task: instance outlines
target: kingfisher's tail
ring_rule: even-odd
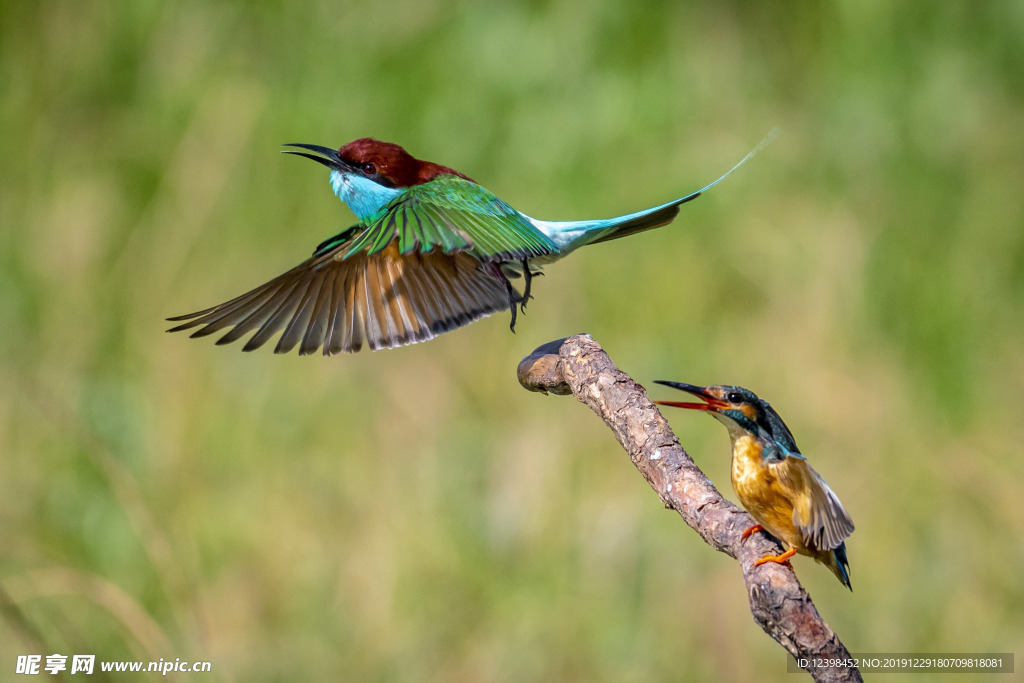
[[[766,135],[757,146],[732,168],[716,180],[697,191],[667,203],[634,213],[608,219],[573,221],[543,221],[527,217],[536,227],[558,245],[562,256],[582,246],[615,239],[666,225],[675,218],[681,205],[696,198],[722,181],[761,150],[777,136],[779,130],[775,128]]]
[[[844,542],[834,549],[823,561],[832,571],[840,581],[844,585],[852,591],[852,587],[849,574],[849,565]]]

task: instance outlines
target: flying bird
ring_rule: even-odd
[[[704,403],[657,401],[656,404],[706,411],[727,427],[732,443],[731,482],[740,502],[758,523],[743,532],[744,539],[756,531],[765,530],[788,548],[781,555],[767,555],[755,562],[755,566],[768,562],[785,563],[798,552],[826,565],[845,587],[851,588],[845,540],[854,530],[853,522],[836,495],[800,452],[790,431],[776,411],[751,391],[737,386],[716,385],[703,387],[683,383],[657,380],[657,383],[685,391],[702,399]]]
[[[259,287],[212,308],[167,319],[181,323],[168,332],[193,329],[192,338],[226,331],[215,343],[228,344],[251,334],[242,350],[257,350],[281,331],[274,353],[287,353],[297,346],[299,354],[357,352],[365,343],[372,351],[424,341],[499,311],[511,309],[511,330],[515,330],[517,306],[522,310],[531,296],[532,279],[543,266],[560,259],[582,246],[602,242],[666,225],[676,217],[680,205],[700,196],[753,156],[774,134],[770,134],[753,151],[720,178],[694,193],[648,209],[610,219],[570,221],[542,221],[522,214],[464,174],[436,163],[416,159],[399,145],[362,137],[337,149],[311,144],[289,144],[284,152],[305,157],[328,167],[333,191],[357,216],[359,222],[318,245],[309,259]],[[523,278],[522,292],[510,280]]]

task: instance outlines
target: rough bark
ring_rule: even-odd
[[[517,375],[521,384],[529,390],[564,395],[573,394],[607,423],[634,464],[669,509],[674,509],[711,547],[732,557],[740,564],[752,615],[760,627],[798,660],[849,660],[851,655],[828,624],[822,619],[791,568],[771,562],[755,567],[753,562],[767,554],[780,554],[781,547],[761,532],[742,540],[742,532],[756,523],[749,514],[723,497],[683,449],[658,409],[648,398],[645,388],[617,368],[599,344],[584,334],[544,344],[520,362]],[[859,670],[854,667],[809,667],[808,671],[816,681],[862,681]]]

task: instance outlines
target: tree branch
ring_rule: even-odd
[[[655,405],[650,401],[644,388],[616,367],[600,345],[585,334],[544,344],[520,362],[517,373],[520,383],[529,390],[564,395],[573,394],[605,421],[642,475],[669,508],[674,509],[710,546],[738,560],[743,574],[752,615],[761,628],[797,659],[849,660],[850,654],[828,624],[823,621],[792,569],[772,562],[756,567],[753,562],[766,554],[779,554],[782,549],[764,534],[755,534],[742,541],[742,531],[756,523],[748,513],[723,498],[682,447]],[[807,668],[816,681],[862,681],[859,669],[853,667]]]

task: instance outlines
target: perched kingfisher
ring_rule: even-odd
[[[258,349],[283,329],[274,352],[283,354],[298,346],[300,355],[312,354],[322,347],[324,355],[359,351],[364,343],[374,350],[421,342],[499,311],[511,308],[511,330],[515,330],[517,304],[522,310],[531,296],[531,280],[542,266],[562,258],[580,246],[609,240],[666,225],[674,219],[681,204],[693,200],[728,176],[768,142],[772,133],[726,174],[700,190],[653,208],[610,219],[555,222],[534,219],[516,210],[465,175],[445,166],[415,158],[398,145],[364,137],[337,149],[308,144],[288,144],[306,151],[284,150],[327,166],[333,191],[357,215],[358,223],[319,244],[310,259],[268,282],[216,307],[168,319],[185,322],[168,331],[172,332],[199,327],[191,336],[202,337],[230,328],[216,343],[225,345],[253,332],[243,351]],[[516,291],[509,278],[523,278],[523,292]]]
[[[732,443],[731,481],[739,500],[759,524],[744,531],[743,538],[759,530],[767,531],[788,548],[783,554],[762,556],[754,566],[768,562],[785,563],[797,552],[811,557],[830,568],[843,585],[852,590],[844,539],[854,531],[853,522],[836,495],[800,452],[790,431],[774,409],[748,389],[736,386],[717,385],[701,387],[683,383],[660,380],[656,383],[686,391],[702,399],[705,403],[657,401],[656,404],[707,411],[727,427]]]

